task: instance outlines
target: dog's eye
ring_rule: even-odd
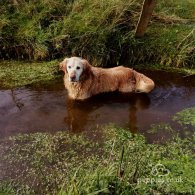
[[[71,69],[71,66],[68,66],[69,69]]]
[[[81,69],[79,68],[81,67],[76,67],[77,70]]]

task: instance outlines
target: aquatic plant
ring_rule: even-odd
[[[195,127],[195,107],[190,107],[192,108],[187,108],[177,113],[176,114],[173,118],[173,120],[177,121],[178,122],[183,125],[193,125],[191,126]]]

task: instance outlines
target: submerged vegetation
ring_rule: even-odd
[[[142,135],[133,134],[116,126],[110,125],[92,131],[90,136],[84,133],[76,135],[66,131],[57,132],[56,134],[45,133],[23,134],[12,137],[8,140],[1,143],[0,148],[4,147],[2,157],[1,171],[3,180],[0,183],[0,194],[53,194],[65,195],[80,194],[194,194],[194,176],[195,166],[193,156],[193,142],[194,136],[187,139],[182,139],[177,136],[162,144],[148,144]],[[160,129],[167,131],[171,130],[170,124],[157,124],[152,126],[151,130],[153,134]],[[194,117],[194,113],[190,112],[186,114],[190,117]],[[178,115],[185,111],[181,111]],[[95,137],[98,136],[98,141]]]
[[[89,59],[91,63],[100,65],[126,63],[132,65],[142,63],[157,63],[162,65],[193,68],[195,60],[195,50],[194,33],[189,34],[192,32],[195,19],[194,11],[195,7],[195,2],[192,0],[185,1],[181,0],[176,1],[172,0],[168,0],[158,1],[152,20],[146,35],[143,39],[134,39],[134,32],[141,9],[142,0],[105,0],[101,1],[93,0],[59,0],[53,1],[49,0],[45,1],[22,1],[24,0],[10,1],[2,0],[0,3],[1,18],[0,23],[1,42],[0,46],[1,52],[1,58],[10,59],[49,60],[71,55],[75,55],[82,56]]]
[[[174,116],[174,120],[179,122],[180,124],[185,125],[190,125],[194,127],[195,127],[195,107],[190,107],[192,108],[187,108],[183,110],[180,112],[179,112]]]

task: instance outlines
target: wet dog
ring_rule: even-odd
[[[92,67],[87,60],[77,57],[73,57],[69,58],[65,58],[60,64],[60,70],[64,70],[64,83],[65,87],[68,91],[69,97],[73,99],[86,99],[94,95],[104,92],[118,91],[123,92],[140,92],[149,93],[154,87],[154,83],[151,79],[144,75],[132,69],[122,66],[111,68],[104,68]]]

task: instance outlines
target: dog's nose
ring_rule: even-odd
[[[76,75],[75,74],[71,74],[70,76],[70,80],[73,81],[75,81],[76,77]]]
[[[76,77],[74,76],[75,77],[70,77],[71,81],[75,81]]]

